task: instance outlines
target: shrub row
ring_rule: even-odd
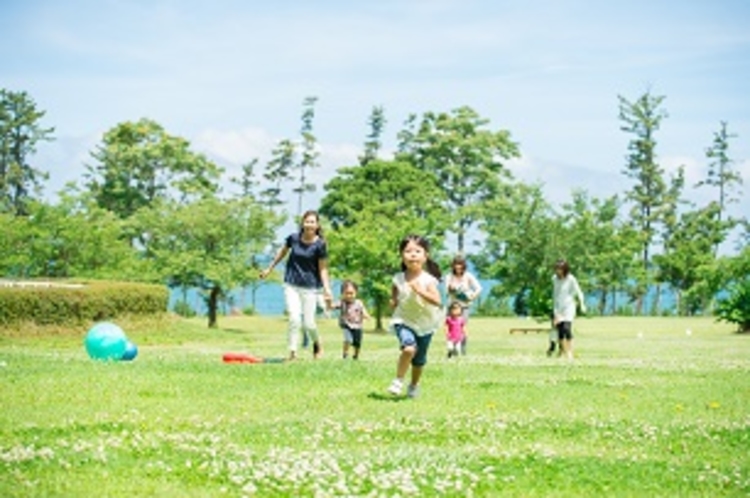
[[[167,309],[169,295],[166,286],[139,283],[94,281],[90,282],[0,282],[0,327],[28,323],[34,323],[38,325],[55,325],[76,326],[123,316],[164,314]]]

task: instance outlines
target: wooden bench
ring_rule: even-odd
[[[535,332],[539,333],[544,332],[549,332],[551,327],[515,327],[510,329],[508,333],[513,334],[517,332],[526,334],[529,332]]]

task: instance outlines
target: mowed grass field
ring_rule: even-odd
[[[286,321],[281,317],[221,317],[219,330],[207,330],[204,320],[174,320],[123,327],[140,350],[133,362],[103,363],[88,359],[82,345],[85,330],[70,334],[0,334],[0,497],[390,496],[750,496],[750,336],[734,334],[731,326],[708,319],[648,318],[583,318],[575,323],[575,361],[546,357],[547,333],[508,334],[511,327],[536,323],[517,319],[471,319],[468,356],[446,360],[442,335],[434,337],[419,399],[394,398],[384,392],[394,374],[398,346],[391,335],[368,333],[359,362],[341,360],[341,336],[334,319],[320,319],[325,348],[325,358],[313,362],[307,349],[295,363],[223,364],[224,352],[246,352],[267,357],[284,357]]]

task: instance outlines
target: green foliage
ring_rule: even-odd
[[[426,237],[430,241],[433,252],[432,257],[437,258],[449,220],[441,204],[442,194],[431,174],[424,172],[405,162],[372,160],[361,166],[341,168],[338,175],[325,186],[326,195],[321,202],[320,212],[331,222],[333,229],[327,233],[331,255],[330,265],[335,275],[353,279],[359,283],[361,296],[372,303],[378,329],[382,327],[382,320],[390,295],[392,276],[400,270],[399,242],[408,234],[417,233]]]
[[[491,290],[487,297],[478,300],[471,316],[484,317],[509,317],[515,315],[509,304],[506,300],[496,297]]]
[[[175,200],[183,202],[216,192],[221,171],[217,166],[202,155],[191,151],[189,142],[182,138],[170,135],[155,121],[142,119],[137,122],[125,122],[119,124],[105,133],[102,143],[92,155],[97,164],[88,166],[86,188],[90,191],[98,205],[124,219],[129,217],[142,208],[150,206],[157,200]]]
[[[721,321],[736,324],[739,332],[750,332],[750,277],[745,277],[745,279],[732,285],[727,298],[720,300],[716,308],[716,315]]]
[[[585,190],[573,191],[571,203],[562,205],[562,224],[559,235],[560,241],[559,245],[563,252],[559,255],[568,261],[584,291],[588,294],[598,294],[598,306],[599,314],[603,314],[609,295],[617,291],[634,271],[639,244],[632,227],[622,221],[619,215],[621,204],[616,196],[604,200],[589,196]]]
[[[706,179],[699,182],[695,187],[706,186],[715,187],[718,191],[718,197],[717,201],[720,207],[719,219],[721,219],[727,204],[738,201],[734,191],[743,184],[742,175],[732,167],[734,161],[729,155],[729,141],[733,138],[738,138],[736,134],[729,133],[727,122],[721,121],[719,131],[714,133],[712,145],[706,149],[706,156],[710,161],[708,167]]]
[[[92,204],[83,204],[78,200],[63,196],[58,204],[48,204],[33,202],[28,204],[29,217],[15,217],[9,214],[0,214],[0,275],[17,278],[68,278],[72,277],[87,278],[153,281],[147,260],[140,259],[124,236],[125,230],[124,224],[112,213]]]
[[[693,314],[700,310],[705,311],[711,299],[720,289],[721,280],[710,273],[714,265],[714,248],[725,236],[727,225],[720,220],[720,208],[718,203],[711,203],[705,208],[682,213],[674,225],[669,238],[665,241],[664,252],[653,257],[658,267],[658,279],[671,285],[678,292],[678,313]],[[680,298],[684,295],[689,298],[684,301]]]
[[[372,110],[368,122],[370,130],[364,145],[364,153],[359,159],[361,165],[364,165],[373,160],[376,160],[382,147],[382,136],[383,130],[387,121],[385,115],[385,109],[381,106],[375,106]]]
[[[183,300],[179,300],[174,303],[173,308],[173,312],[178,315],[186,318],[190,318],[196,316],[197,314],[191,305],[187,301]]]
[[[120,316],[162,314],[167,309],[168,292],[165,286],[138,283],[94,281],[88,282],[12,282],[0,287],[0,326],[15,326],[30,323],[41,325],[61,325],[78,326],[100,320],[116,318]]]
[[[447,113],[426,112],[419,123],[414,115],[409,118],[406,129],[399,134],[400,143],[397,159],[405,160],[435,175],[438,184],[445,194],[445,205],[450,215],[450,228],[457,236],[457,252],[463,252],[466,232],[476,223],[480,221],[483,204],[502,194],[504,183],[512,178],[503,161],[519,156],[518,144],[511,140],[510,132],[506,130],[491,131],[484,128],[490,123],[469,107],[464,106]]]
[[[223,200],[212,198],[205,198],[190,204],[160,203],[136,213],[133,221],[139,232],[150,234],[146,248],[152,260],[157,273],[173,288],[199,288],[207,303],[209,327],[216,326],[219,302],[227,292],[239,284],[245,284],[257,277],[257,268],[252,263],[274,237],[274,233],[282,219],[250,198]]]
[[[650,281],[651,255],[651,246],[659,225],[662,221],[662,212],[667,194],[667,187],[664,177],[664,170],[657,160],[655,135],[664,119],[669,115],[661,106],[666,97],[653,95],[648,91],[632,102],[619,95],[619,117],[622,122],[621,130],[634,136],[628,144],[629,152],[624,174],[634,181],[632,189],[626,193],[626,199],[633,204],[630,213],[632,222],[642,243],[642,255],[641,259],[643,271],[639,276],[642,280],[633,288],[644,293]],[[635,296],[638,307],[642,305],[643,293]]]
[[[48,175],[30,164],[31,157],[36,151],[37,144],[42,141],[51,141],[54,128],[42,128],[40,122],[47,112],[38,110],[35,101],[25,92],[15,92],[0,88],[0,213],[9,213],[13,215],[28,215],[28,203],[37,197],[41,190],[43,181],[47,179]]]
[[[242,310],[242,314],[246,316],[252,316],[256,314],[256,309],[252,306],[245,306]]]
[[[514,311],[521,315],[548,316],[551,309],[552,289],[552,269],[554,262],[564,254],[561,220],[555,216],[551,206],[544,200],[540,187],[517,184],[507,196],[499,197],[487,203],[481,228],[487,235],[481,251],[474,259],[477,269],[481,275],[499,282],[491,292],[498,300],[514,302]]]

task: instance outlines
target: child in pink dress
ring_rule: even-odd
[[[465,326],[466,320],[463,315],[463,306],[458,302],[454,302],[450,305],[448,314],[445,319],[447,348],[447,357],[450,358],[454,356],[458,356],[461,350],[461,345],[466,336]]]

